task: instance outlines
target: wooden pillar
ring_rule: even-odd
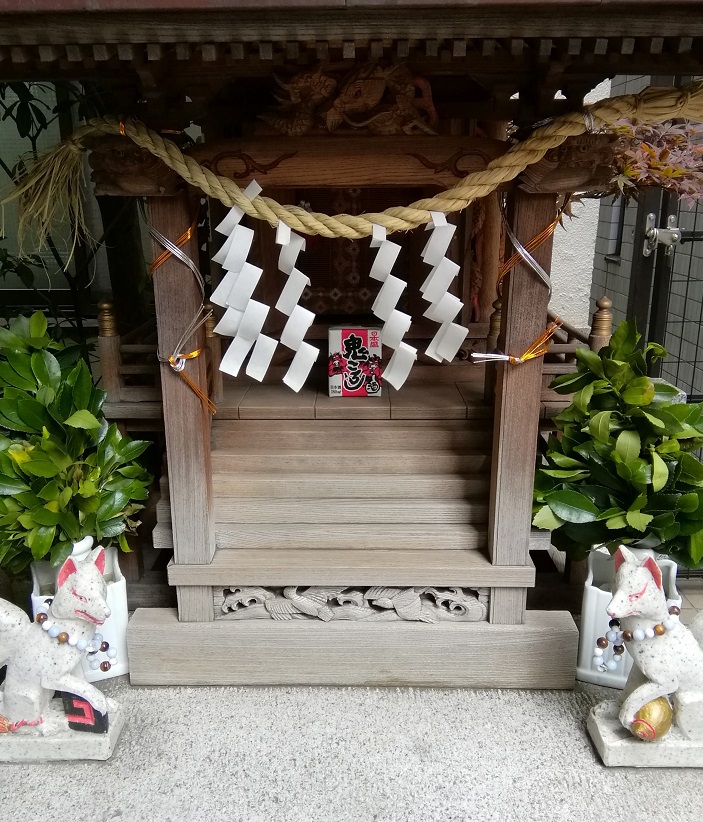
[[[591,350],[597,352],[603,347],[609,344],[612,333],[612,302],[606,295],[596,301],[597,310],[593,313],[591,329],[588,342]]]
[[[489,552],[493,565],[529,565],[529,542],[543,361],[538,358],[519,365],[500,363],[496,365],[494,431],[489,522]],[[504,279],[501,302],[502,322],[498,346],[503,352],[518,356],[544,331],[548,307],[548,290],[536,273],[521,260]],[[555,218],[556,199],[554,194],[529,195],[517,189],[510,214],[512,230],[523,245],[542,230]],[[490,622],[517,624],[524,622],[526,593],[525,589],[495,588],[491,591]],[[552,242],[550,237],[532,255],[548,273],[550,269]]]
[[[214,539],[212,516],[210,425],[210,414],[182,377],[174,371],[168,363],[161,362],[163,411],[167,457],[175,563],[207,564],[213,559]],[[174,351],[184,331],[191,323],[201,305],[201,294],[192,272],[172,255],[153,274],[158,336],[158,350],[160,358],[168,358]],[[171,197],[147,197],[148,216],[151,225],[167,238],[174,240],[182,235],[193,219],[192,209],[186,193]],[[180,621],[199,622],[213,620],[213,608],[210,588],[183,586],[178,589],[178,608]],[[202,356],[186,362],[185,371],[194,382],[207,391],[206,357]],[[204,331],[202,327],[196,336],[184,343],[188,351],[205,346]],[[197,237],[193,236],[181,249],[194,260],[198,259]],[[164,249],[154,240],[152,246],[154,258],[160,255]]]
[[[98,302],[98,353],[101,371],[101,386],[107,393],[107,402],[119,402],[121,397],[120,387],[121,383],[120,368],[121,363],[120,348],[120,337],[118,333],[117,322],[112,302],[108,300]]]

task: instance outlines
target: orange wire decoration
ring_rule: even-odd
[[[200,399],[205,405],[211,414],[215,414],[218,408],[208,396],[186,373],[184,369],[185,361],[197,358],[203,353],[204,349],[200,348],[185,354],[180,354],[177,356],[169,356],[168,361],[174,371],[182,377],[191,389]]]
[[[149,266],[149,274],[153,274],[156,270],[172,256],[172,252],[168,250],[164,250],[159,256],[155,258]],[[190,227],[175,241],[175,245],[180,248],[190,240],[194,232],[198,222],[194,220]]]
[[[488,362],[492,361],[507,362],[514,365],[522,364],[531,360],[544,356],[548,351],[550,342],[553,336],[562,325],[562,322],[557,316],[545,330],[525,351],[522,355],[518,357],[502,353],[472,353],[472,360],[478,362]]]
[[[561,221],[569,200],[567,195],[556,217],[549,225],[533,238],[524,244],[524,248],[531,253],[545,242],[554,232]],[[508,260],[503,263],[499,272],[497,283],[498,287],[506,275],[521,260],[523,256],[519,251],[515,251]]]

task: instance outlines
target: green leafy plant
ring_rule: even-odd
[[[555,378],[550,387],[562,394],[574,393],[572,402],[555,420],[559,434],[550,436],[542,466],[535,473],[533,526],[552,530],[552,543],[575,559],[583,559],[593,547],[604,544],[613,549],[621,543],[669,554],[678,563],[692,568],[703,564],[703,465],[691,452],[703,446],[703,407],[699,404],[675,404],[670,401],[679,393],[675,386],[662,381],[652,381],[647,375],[647,363],[667,355],[663,346],[651,343],[642,351],[634,323],[622,322],[607,346],[597,353],[585,348],[577,349],[578,371]]]
[[[17,574],[32,561],[49,557],[53,564],[61,563],[71,551],[72,543],[89,534],[106,544],[116,540],[123,550],[129,551],[125,533],[134,531],[139,523],[134,517],[147,497],[151,476],[136,461],[150,443],[122,436],[114,424],[108,425],[101,412],[106,393],[95,387],[89,370],[77,348],[68,348],[50,338],[45,316],[39,311],[30,318],[16,317],[7,328],[0,328],[0,565]]]

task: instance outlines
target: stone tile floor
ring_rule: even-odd
[[[684,624],[688,624],[695,616],[699,611],[703,611],[703,579],[697,578],[688,579],[680,576],[677,580],[677,586],[682,598],[682,608],[681,619]]]

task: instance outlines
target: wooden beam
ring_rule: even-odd
[[[214,538],[211,514],[211,482],[210,415],[199,398],[168,363],[161,362],[163,408],[168,464],[175,562],[204,565],[211,561],[214,550]],[[160,359],[166,359],[173,353],[185,329],[189,326],[201,305],[201,294],[191,271],[174,257],[170,257],[154,273],[153,279]],[[193,208],[186,194],[170,198],[148,197],[147,204],[150,225],[173,242],[193,221]],[[195,591],[179,598],[179,617],[185,621],[198,621],[206,618],[205,593]],[[186,362],[185,371],[191,379],[205,391],[207,386],[205,357],[200,357]],[[198,256],[197,235],[183,246],[184,253],[197,260]],[[205,346],[203,329],[185,344],[189,350]],[[151,247],[156,258],[164,249],[154,240]]]
[[[137,685],[324,685],[543,688],[573,688],[579,632],[568,612],[529,611],[524,625],[492,625],[486,622],[426,624],[402,622],[384,623],[255,620],[246,622],[221,619],[207,625],[179,623],[173,609],[138,609],[129,623],[128,638],[131,683]],[[549,647],[549,664],[545,664],[544,649]]]
[[[542,372],[542,362],[539,358],[520,365],[497,363],[492,473],[489,518],[489,553],[495,565],[516,565],[529,563],[532,496],[539,419]],[[505,352],[519,356],[544,330],[548,306],[548,290],[527,263],[521,262],[505,277],[502,293],[502,324],[498,347]],[[556,207],[554,194],[529,195],[517,190],[512,203],[511,225],[517,239],[525,244],[541,231],[554,219]],[[497,602],[491,612],[503,622],[521,623],[524,619],[524,601],[512,593],[509,602]],[[552,243],[550,238],[533,252],[534,259],[549,273]]]

